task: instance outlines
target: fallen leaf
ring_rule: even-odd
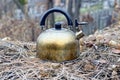
[[[100,40],[104,39],[104,36],[100,34],[96,36],[96,40],[100,41]]]
[[[120,43],[116,41],[112,40],[110,41],[109,41],[108,45],[111,47],[113,47],[119,50],[120,50]]]
[[[120,50],[118,49],[112,49],[112,53],[119,54],[120,54]]]
[[[96,69],[94,65],[90,63],[86,63],[84,66],[84,70],[87,71],[91,71]]]
[[[116,61],[119,62],[120,62],[120,58]]]
[[[112,76],[114,76],[118,74],[116,73],[118,72],[114,71],[112,72]]]
[[[87,47],[92,47],[94,43],[91,41],[85,43]]]

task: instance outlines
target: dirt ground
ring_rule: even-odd
[[[0,39],[0,80],[120,80],[120,35],[120,25],[118,24],[116,24],[106,28],[104,30],[96,31],[95,34],[83,37],[84,38],[80,39],[80,48],[81,52],[79,58],[75,59],[77,60],[63,62],[59,63],[56,63],[48,61],[44,61],[40,60],[37,58],[35,58],[36,52],[36,43],[32,42],[25,42],[17,41],[12,41],[8,38],[7,37],[2,39]]]

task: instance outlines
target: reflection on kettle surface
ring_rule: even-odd
[[[56,22],[54,27],[44,31],[40,34],[37,40],[37,53],[36,57],[37,57],[43,60],[48,60],[56,62],[59,62],[71,60],[78,58],[80,53],[78,52],[80,52],[79,45],[79,38],[83,37],[80,32],[76,34],[72,31],[70,29],[66,29],[61,27],[61,23],[60,22]],[[69,14],[68,14],[64,11],[61,9],[56,8],[52,8],[45,12],[43,16],[41,17],[40,26],[43,27],[45,26],[45,22],[46,18],[50,13],[55,12],[59,12],[63,14],[66,18],[68,22],[68,26],[70,27],[71,26],[73,27],[72,19],[70,18]],[[81,24],[76,21],[78,20],[75,20],[75,26],[82,25],[87,24],[85,23],[81,23]]]
[[[53,43],[45,44],[41,45],[37,45],[38,49],[37,51],[37,55],[40,59],[47,60],[55,61],[59,62],[68,60],[72,60],[77,58],[79,54],[77,51],[79,51],[77,49],[78,45],[77,47],[77,42],[72,42],[67,44],[61,45]]]

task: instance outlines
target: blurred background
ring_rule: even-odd
[[[89,24],[85,26],[79,26],[79,30],[83,30],[84,34],[87,35],[93,34],[96,30],[100,30],[106,27],[110,26],[115,23],[119,21],[120,21],[120,0],[0,0],[0,38],[2,39],[4,38],[13,40],[30,41],[36,41],[36,40],[38,36],[42,31],[39,25],[40,19],[43,13],[47,10],[54,7],[59,7],[63,9],[69,13],[73,21],[76,19],[79,21],[87,21]],[[46,26],[45,28],[47,29],[51,27],[54,27],[54,23],[59,21],[66,25],[66,20],[64,16],[58,13],[54,13],[54,14],[49,15],[46,21]],[[76,32],[75,27],[74,27],[73,31]]]

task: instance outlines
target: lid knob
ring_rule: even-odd
[[[61,30],[61,24],[62,23],[58,22],[56,23],[55,24],[55,29],[57,30]]]

